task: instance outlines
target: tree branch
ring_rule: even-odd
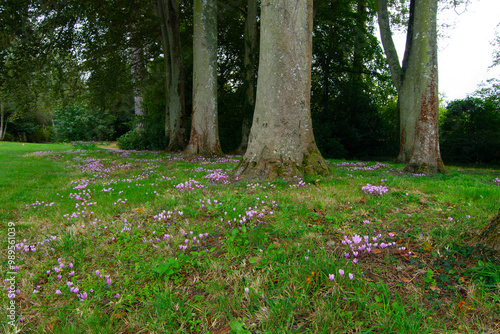
[[[387,58],[394,84],[399,91],[403,81],[403,70],[400,64],[399,58],[393,41],[392,34],[390,27],[390,23],[388,11],[387,6],[387,0],[377,0],[377,6],[378,20],[382,43]]]

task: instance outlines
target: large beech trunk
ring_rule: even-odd
[[[244,86],[246,91],[244,104],[242,130],[242,136],[241,143],[235,153],[244,154],[247,148],[255,105],[255,94],[257,59],[257,37],[258,33],[257,12],[257,0],[248,0],[247,14],[246,16],[244,38],[245,42],[244,57],[244,64],[245,78]]]
[[[500,252],[500,209],[493,218],[490,223],[488,227],[476,238],[471,241],[472,245],[479,243],[484,245],[496,251]]]
[[[170,134],[170,123],[169,102],[171,78],[171,70],[170,49],[170,45],[168,35],[168,2],[171,0],[157,0],[156,5],[156,9],[157,15],[160,19],[161,36],[161,40],[162,48],[164,56],[165,78],[165,94],[166,98],[165,111],[165,122],[164,127],[165,133],[165,137],[168,137]]]
[[[255,111],[247,150],[241,162],[234,171],[234,176],[260,179],[277,177],[290,178],[298,175],[329,174],[330,170],[317,148],[314,139],[310,111],[311,67],[312,53],[312,30],[313,0],[263,0],[262,4],[260,54]]]
[[[378,19],[381,33],[381,38],[388,61],[394,83],[398,91],[398,101],[400,113],[400,150],[398,161],[406,164],[406,171],[415,172],[444,172],[445,170],[441,157],[439,146],[438,121],[438,74],[437,51],[437,30],[436,25],[438,0],[411,0],[406,47],[402,67],[399,63],[399,59],[392,38],[386,0],[377,0]]]
[[[185,106],[185,78],[182,57],[180,33],[179,12],[180,0],[168,0],[168,26],[167,33],[169,41],[171,66],[170,87],[169,92],[170,94],[168,102],[170,126],[168,151],[179,151],[184,149],[188,143],[187,116]]]
[[[145,111],[142,105],[143,100],[142,93],[142,87],[143,81],[145,77],[145,63],[143,53],[143,49],[140,47],[134,47],[131,51],[131,71],[134,89],[134,113],[136,117],[141,117],[145,115]],[[140,122],[136,125],[137,129],[142,128],[143,124]]]
[[[194,39],[193,82],[193,105],[191,131],[191,135],[189,143],[184,152],[185,156],[204,155],[202,156],[222,155],[219,139],[217,101],[217,9],[216,0],[194,0]]]
[[[179,151],[186,147],[188,140],[187,117],[185,107],[185,80],[181,49],[179,15],[179,8],[180,4],[179,0],[157,0],[157,11],[161,21],[161,36],[165,62],[166,88],[166,101],[165,135],[169,137],[168,151]]]

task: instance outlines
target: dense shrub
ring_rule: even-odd
[[[71,105],[54,111],[55,117],[54,122],[57,139],[61,141],[86,141],[97,140],[99,141],[112,139],[114,131],[113,126],[114,117],[108,113],[102,112],[96,112],[88,109],[82,106],[75,105]]]
[[[440,139],[440,143],[442,156],[445,162],[480,163],[500,163],[500,111],[497,105],[488,100],[483,100],[479,98],[469,97],[465,99],[452,101],[448,104],[446,112],[441,120]]]
[[[164,123],[165,125],[164,115],[158,114],[151,114],[143,117],[138,121],[141,125],[131,130],[118,138],[118,146],[120,149],[135,150],[162,150],[166,148],[168,144],[168,139],[165,135]]]
[[[367,93],[352,85],[346,85],[327,106],[313,106],[312,115],[314,133],[318,148],[325,158],[369,158],[395,155],[394,146],[393,123],[386,122],[382,113]]]

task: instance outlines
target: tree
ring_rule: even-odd
[[[247,150],[240,163],[234,171],[234,176],[239,177],[257,178],[292,177],[298,175],[330,174],[330,170],[317,148],[314,138],[311,119],[310,104],[312,48],[313,0],[263,0],[262,6],[260,52],[255,111]]]
[[[375,8],[366,6],[367,0],[324,0],[315,2],[316,12],[314,19],[313,45],[312,92],[311,108],[315,137],[319,148],[323,156],[331,158],[362,158],[395,154],[395,137],[392,130],[393,117],[383,119],[396,93],[392,83],[387,63],[372,23],[376,13]]]
[[[216,0],[194,0],[194,36],[193,49],[194,53],[193,68],[193,106],[191,126],[191,134],[189,143],[184,152],[187,156],[199,155],[208,156],[222,154],[219,138],[217,106],[217,7]]]
[[[249,136],[252,123],[252,119],[255,106],[255,87],[256,83],[257,53],[257,37],[258,33],[257,10],[257,0],[248,0],[247,13],[246,13],[244,37],[244,78],[245,98],[243,108],[242,139],[236,152],[243,154],[247,150]]]
[[[158,0],[157,5],[157,10],[161,20],[161,36],[165,61],[167,101],[166,110],[168,114],[166,118],[166,129],[168,129],[169,144],[167,148],[168,151],[177,151],[182,150],[186,147],[188,139],[187,135],[187,118],[185,104],[185,77],[182,56],[179,16],[180,10],[180,0]]]
[[[478,243],[482,244],[496,251],[500,251],[500,209],[493,218],[488,226],[482,231],[480,235],[472,239],[468,244],[475,245]]]
[[[381,38],[391,72],[392,78],[398,92],[398,102],[400,110],[400,149],[398,161],[406,164],[405,170],[412,172],[444,172],[445,168],[440,153],[438,127],[438,110],[439,106],[438,93],[437,33],[437,16],[438,0],[411,0],[409,7],[409,18],[406,45],[403,61],[401,65],[393,42],[387,6],[387,0],[377,0],[377,9]]]
[[[496,28],[495,39],[492,43],[496,48],[493,53],[494,60],[492,65],[491,66],[491,67],[498,66],[500,65],[500,24],[498,24]]]

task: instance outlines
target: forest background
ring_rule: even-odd
[[[171,121],[168,114],[173,73],[169,66],[164,35],[170,23],[178,26],[185,107],[182,125],[184,133],[189,133],[192,107],[193,47],[193,3],[189,1],[143,1],[127,0],[43,1],[23,0],[19,1],[3,1],[0,14],[0,99],[1,115],[0,140],[30,142],[115,141],[122,149],[181,150],[183,145],[171,146]],[[367,159],[391,159],[396,157],[399,149],[399,122],[397,116],[397,95],[381,45],[377,37],[375,5],[367,0],[321,1],[314,2],[313,52],[311,110],[316,143],[324,158]],[[217,96],[219,135],[222,150],[227,153],[244,153],[254,103],[253,98],[258,63],[259,13],[257,6],[254,26],[249,25],[250,4],[258,1],[227,0],[217,2]],[[439,121],[441,154],[445,163],[500,163],[500,81],[491,80],[464,99],[441,103]],[[393,25],[403,26],[409,12],[397,0],[391,8]],[[170,19],[166,19],[161,6],[172,6]],[[499,65],[500,58],[497,54],[493,65]]]

